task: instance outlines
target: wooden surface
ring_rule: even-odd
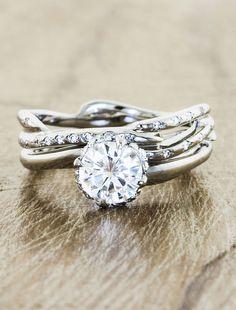
[[[235,120],[236,108],[236,2],[232,0],[185,0],[181,1],[161,0],[102,0],[26,1],[0,0],[0,137],[1,141],[0,158],[0,309],[200,309],[236,309],[236,208],[235,204],[236,166]],[[18,108],[46,108],[55,110],[76,112],[82,103],[95,98],[114,99],[149,108],[174,111],[196,103],[207,102],[211,105],[218,137],[212,158],[200,168],[166,184],[144,189],[139,199],[129,208],[96,211],[75,187],[72,170],[51,171],[36,173],[29,172],[22,167],[18,159],[19,151],[17,136],[19,129],[15,116]]]

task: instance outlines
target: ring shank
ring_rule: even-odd
[[[110,129],[116,134],[127,134],[131,133],[136,138],[133,142],[143,149],[150,155],[149,166],[147,173],[148,181],[148,185],[164,182],[174,178],[187,171],[196,167],[208,159],[212,151],[212,146],[214,121],[209,115],[209,106],[205,104],[197,105],[187,109],[172,114],[164,112],[157,112],[126,105],[117,102],[99,101],[95,101],[83,106],[79,114],[69,114],[43,110],[21,110],[17,116],[24,130],[20,135],[19,139],[20,143],[23,148],[21,152],[21,161],[24,167],[33,170],[64,168],[72,167],[75,159],[80,156],[81,150],[86,144],[82,139],[74,143],[69,140],[72,134],[81,137],[87,132],[90,134],[102,134]],[[57,128],[51,129],[47,126],[68,127],[61,130]]]
[[[210,157],[212,150],[212,143],[206,142],[202,146],[197,149],[193,154],[187,157],[184,157],[174,161],[155,165],[148,168],[147,175],[148,180],[147,185],[151,185],[161,183],[172,179],[196,167],[206,161]],[[54,169],[67,168],[71,168],[75,159],[80,155],[80,149],[68,150],[54,154],[42,154],[37,156],[30,154],[29,150],[24,149],[21,153],[21,161],[24,166],[25,167],[31,170]]]
[[[169,162],[153,166],[151,166],[148,170],[147,176],[148,178],[148,184],[146,185],[150,185],[164,182],[172,179],[177,177],[182,174],[190,170],[195,168],[200,165],[207,160],[210,156],[212,152],[212,143],[208,142],[206,142],[202,147],[197,150],[194,154],[188,157],[183,158],[173,162]]]

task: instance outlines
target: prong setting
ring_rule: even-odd
[[[74,164],[77,183],[82,191],[86,193],[86,196],[95,200],[96,204],[102,206],[119,206],[134,200],[137,196],[141,189],[147,183],[147,178],[146,174],[148,167],[148,163],[146,153],[143,149],[140,149],[136,143],[129,143],[124,136],[119,135],[117,138],[113,133],[109,132],[105,134],[95,136],[93,141],[84,147],[82,154],[74,161]]]

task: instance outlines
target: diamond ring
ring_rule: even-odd
[[[123,205],[136,199],[142,187],[160,183],[174,178],[187,171],[196,167],[208,159],[212,151],[212,143],[216,138],[213,119],[209,114],[210,110],[208,104],[201,104],[173,113],[152,111],[131,106],[121,103],[102,100],[90,102],[83,106],[79,114],[71,114],[61,113],[45,110],[20,110],[17,117],[24,129],[19,136],[19,142],[22,147],[21,162],[27,168],[32,170],[55,168],[65,168],[74,165],[76,181],[79,187],[89,199],[93,199],[99,206],[116,206]]]

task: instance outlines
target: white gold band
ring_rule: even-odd
[[[214,121],[209,115],[210,110],[208,104],[200,104],[175,113],[155,112],[126,105],[118,102],[100,101],[94,101],[83,106],[79,114],[66,114],[43,110],[19,110],[18,118],[24,130],[19,137],[19,142],[23,149],[21,153],[21,161],[26,168],[36,169],[62,168],[71,166],[76,158],[81,157],[81,151],[89,145],[96,148],[98,143],[105,143],[107,147],[117,147],[109,141],[114,141],[119,144],[121,139],[123,144],[134,146],[144,151],[148,165],[146,173],[147,179],[146,184],[153,184],[169,180],[188,170],[193,168],[205,161],[210,156],[212,149],[211,141],[215,140]],[[54,126],[53,130],[49,126]]]

